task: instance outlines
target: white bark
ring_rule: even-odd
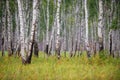
[[[48,36],[49,32],[48,34],[49,30],[49,0],[47,0],[47,23],[46,36],[46,45],[48,45],[49,39],[49,34]]]
[[[35,39],[35,34],[37,26],[38,20],[37,21],[38,17],[37,19],[38,15],[38,0],[33,0],[33,12],[32,25],[30,38],[29,49],[27,59],[27,63],[31,63],[31,59],[33,50],[33,46]]]
[[[19,17],[18,12],[16,7],[15,18],[16,25],[15,34],[15,55],[17,55],[17,52],[20,50],[18,50],[20,47],[20,23],[19,25],[20,21],[19,19],[18,15]]]
[[[38,0],[33,0],[33,13],[32,26],[30,39],[31,40],[33,41],[35,37],[34,37],[37,25],[38,20],[37,22],[38,11],[37,13],[38,5]]]
[[[87,4],[87,0],[85,0],[85,22],[86,32],[86,36],[85,43],[88,56],[89,58],[90,55],[89,50],[90,52],[89,39],[88,26],[88,11]]]
[[[79,26],[78,21],[78,15],[79,7],[77,2],[76,5],[73,6],[74,12],[75,16],[74,14],[75,18],[75,21],[73,26],[75,26],[73,32],[74,33],[73,40],[73,56],[77,55],[76,54],[77,47],[78,37],[78,24]]]
[[[46,47],[45,51],[47,55],[51,55],[49,53],[49,43],[48,45],[49,41],[49,0],[47,0],[47,19],[46,32]]]
[[[85,0],[85,21],[86,33],[86,43],[88,46],[88,13],[87,4],[87,0]]]
[[[81,33],[81,39],[80,43],[81,45],[81,49],[82,51],[85,50],[85,36],[86,38],[85,31],[85,26],[84,28],[85,24],[84,17],[84,12],[83,14],[84,10],[84,0],[82,0],[81,5],[81,12],[79,12],[83,15],[81,17],[81,22],[80,27],[81,25],[81,30],[80,35]]]
[[[9,0],[6,1],[7,13],[7,28],[8,32],[7,30],[8,34],[7,32],[8,36],[8,55],[10,56],[12,54],[11,51],[11,18],[10,13]]]
[[[23,16],[24,18],[22,10],[22,5],[20,1],[21,0],[17,0],[18,4],[18,9],[20,21],[20,33],[21,47],[21,51],[20,52],[23,62],[23,64],[26,59],[26,57],[24,51],[25,46],[24,43],[25,45],[24,38],[24,21]]]
[[[25,4],[26,3],[23,13],[24,13],[24,22],[25,30],[24,28],[25,34],[24,33],[25,36],[25,49],[27,53],[28,51],[28,29],[29,31],[28,27],[29,29],[30,19],[30,4],[29,0],[26,0]]]
[[[52,28],[51,36],[49,42],[49,49],[48,51],[50,54],[51,48],[53,48],[52,45],[52,40],[54,40],[55,27],[56,19],[57,18],[55,18]]]
[[[56,48],[58,56],[59,59],[60,55],[59,51],[60,47],[60,8],[61,0],[58,0],[57,5],[56,20],[57,20],[57,30],[56,43]]]
[[[6,10],[4,10],[5,6],[3,8],[2,21],[2,46],[1,44],[2,50],[2,56],[4,56],[5,46],[5,42],[6,38],[5,34],[6,30],[6,24],[5,26],[6,22],[6,18],[5,20],[6,16]]]
[[[103,26],[103,0],[99,0],[99,12],[98,25],[98,33],[99,45],[99,49],[100,51],[103,50],[103,30],[102,32]]]

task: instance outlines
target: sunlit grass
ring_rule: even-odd
[[[0,57],[0,80],[120,80],[120,59],[113,58],[109,57],[106,57],[106,59],[101,58],[98,56],[93,57],[89,58],[86,57],[86,54],[84,54],[79,57],[75,57],[69,58],[68,54],[67,57],[62,56],[60,60],[59,60],[54,56],[52,56],[48,57],[41,52],[39,54],[39,58],[37,58],[33,56],[32,59],[32,63],[29,65],[22,65],[21,60],[19,57],[13,57],[15,56],[9,57],[7,57],[7,55],[3,57]]]

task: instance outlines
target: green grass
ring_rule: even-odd
[[[10,57],[4,56],[5,57],[0,57],[0,80],[120,80],[120,59],[113,58],[109,57],[106,57],[106,59],[103,59],[98,56],[94,57],[92,57],[88,59],[85,54],[79,57],[75,57],[71,58],[67,57],[61,57],[60,61],[59,59],[58,61],[57,58],[55,56],[45,57],[43,53],[40,52],[39,54],[39,58],[33,57],[32,58],[32,63],[29,65],[22,65],[21,61],[22,60],[18,57],[15,58],[14,56]]]

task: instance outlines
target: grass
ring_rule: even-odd
[[[44,55],[41,51],[39,54],[39,58],[33,57],[32,58],[32,63],[29,65],[22,65],[21,61],[22,60],[18,57],[15,58],[14,56],[10,57],[4,56],[5,57],[0,57],[0,80],[120,80],[120,59],[108,57],[105,58],[107,59],[100,58],[99,56],[88,58],[87,58],[85,54],[80,56],[81,57],[75,57],[71,58],[67,57],[61,57],[61,58],[59,61],[55,56],[45,57],[44,56]]]

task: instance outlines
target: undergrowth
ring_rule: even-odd
[[[37,58],[33,56],[32,59],[32,63],[29,65],[22,65],[21,58],[19,57],[13,57],[15,56],[9,57],[5,55],[4,57],[0,57],[0,80],[120,80],[120,59],[118,58],[107,57],[103,57],[99,55],[97,55],[93,57],[87,58],[85,53],[78,57],[77,56],[75,57],[69,58],[68,54],[67,57],[62,56],[60,60],[59,60],[54,56],[52,56],[48,57],[41,52],[39,53],[39,57]]]

